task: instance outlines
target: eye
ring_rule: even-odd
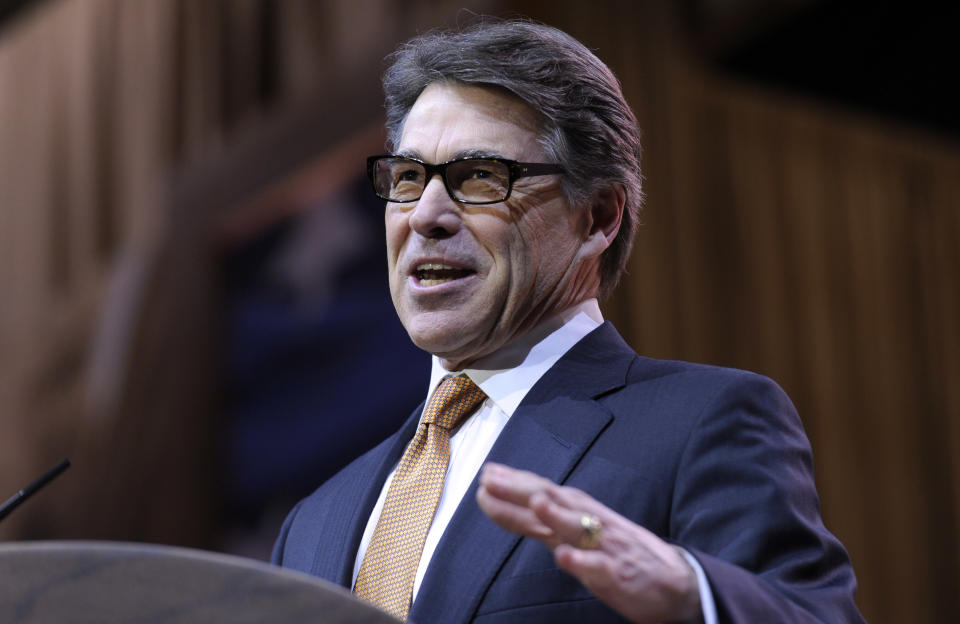
[[[395,182],[411,181],[415,181],[421,177],[421,170],[417,167],[397,167],[394,171],[393,175]]]
[[[469,173],[468,177],[475,179],[485,179],[491,177],[494,173],[488,169],[484,169],[479,167],[474,167]]]

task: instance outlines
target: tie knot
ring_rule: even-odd
[[[486,397],[483,391],[466,375],[445,378],[432,395],[424,411],[423,423],[432,424],[451,430],[466,415],[473,411]]]

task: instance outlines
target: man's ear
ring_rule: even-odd
[[[618,184],[613,184],[598,191],[594,196],[589,206],[588,219],[588,228],[583,246],[589,255],[599,255],[609,247],[617,236],[625,207],[626,195],[624,188]]]

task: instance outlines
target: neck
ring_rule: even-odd
[[[600,324],[604,321],[596,298],[588,298],[544,319],[530,330],[512,340],[492,353],[471,361],[462,362],[449,360],[438,356],[441,365],[448,371],[459,371],[467,368],[479,370],[500,370],[514,368],[524,361],[532,348],[572,319],[578,314],[583,313]]]

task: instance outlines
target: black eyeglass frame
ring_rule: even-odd
[[[376,196],[388,202],[403,203],[418,201],[430,180],[435,176],[439,175],[450,198],[458,203],[470,205],[487,205],[506,201],[511,196],[514,183],[518,178],[567,173],[560,164],[518,162],[510,159],[472,156],[465,157],[438,164],[431,164],[412,157],[390,154],[367,156],[367,174]],[[501,163],[507,166],[509,174],[507,193],[502,199],[478,202],[465,200],[455,197],[446,177],[447,168],[452,165],[470,160]],[[395,159],[416,163],[423,167],[425,172],[424,185],[420,195],[412,199],[398,200],[383,196],[378,192],[374,171],[377,161],[384,159]]]

